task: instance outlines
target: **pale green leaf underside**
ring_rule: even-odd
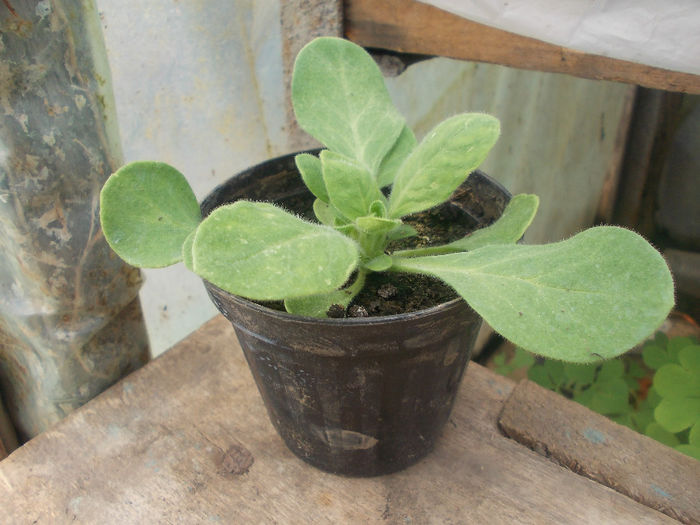
[[[226,291],[255,300],[275,300],[330,292],[342,286],[358,263],[359,254],[356,243],[331,228],[307,222],[270,204],[240,201],[216,209],[197,229],[193,247],[194,271],[200,276]]]
[[[450,285],[497,331],[517,345],[537,354],[574,362],[590,362],[619,355],[650,335],[664,320],[674,302],[672,277],[663,258],[643,239],[631,231],[615,227],[597,227],[585,231],[565,241],[542,246],[510,245],[490,245],[471,252],[407,259],[394,257],[394,269],[434,275]]]
[[[374,175],[383,159],[395,143],[404,126],[404,119],[393,105],[380,70],[369,54],[359,46],[343,39],[331,37],[324,37],[313,40],[300,51],[295,62],[292,84],[292,97],[295,114],[299,125],[328,148],[346,156],[357,159]]]
[[[481,164],[496,141],[500,132],[500,124],[496,118],[485,114],[471,113],[457,115],[438,124],[411,153],[401,166],[395,178],[389,203],[389,217],[396,218],[430,208],[447,200],[456,188]]]
[[[128,263],[140,267],[164,267],[182,260],[182,245],[186,238],[197,226],[201,219],[200,209],[195,196],[184,176],[174,168],[166,164],[157,162],[134,162],[124,166],[110,176],[100,193],[100,218],[105,238],[115,252]]]

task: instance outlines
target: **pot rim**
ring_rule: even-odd
[[[253,301],[226,291],[202,278],[205,286],[216,290],[218,294],[226,295],[230,300],[238,303],[243,306],[268,316],[287,321],[294,321],[314,324],[318,323],[330,326],[353,325],[363,324],[368,325],[377,325],[394,323],[427,317],[464,306],[471,308],[468,303],[459,296],[449,301],[424,309],[397,314],[360,317],[326,318],[320,318],[295,314],[270,308]]]

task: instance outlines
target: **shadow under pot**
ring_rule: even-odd
[[[351,476],[374,476],[398,471],[418,461],[432,449],[448,419],[481,324],[481,318],[459,297],[426,309],[393,315],[335,319],[296,316],[228,293],[205,281],[207,291],[220,312],[232,323],[272,423],[290,450],[303,460],[327,472]],[[239,174],[214,190],[201,205],[205,216],[219,206],[240,199],[274,202],[301,215],[309,216],[314,197],[308,192],[294,164],[294,155],[287,155],[258,165]],[[494,180],[477,170],[441,207],[452,219],[474,229],[490,224],[499,217],[511,195]]]

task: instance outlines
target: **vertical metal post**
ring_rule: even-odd
[[[141,280],[139,272],[120,261],[106,245],[99,224],[99,190],[108,176],[122,161],[109,72],[98,14],[93,0],[4,0],[0,4],[0,222],[0,383],[7,408],[22,440],[36,435],[148,360],[148,343],[137,293]]]
[[[295,58],[304,45],[313,39],[320,36],[342,36],[343,31],[342,18],[343,7],[341,0],[282,0],[281,7],[282,54],[285,87],[285,99],[286,103],[288,147],[289,151],[296,151],[318,146],[317,142],[299,128],[294,115],[291,103],[291,80]]]

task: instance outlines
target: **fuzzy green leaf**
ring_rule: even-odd
[[[398,170],[401,165],[418,144],[412,130],[405,125],[396,142],[381,163],[377,177],[378,186],[381,188],[392,184]]]
[[[295,156],[295,163],[306,186],[308,187],[312,194],[325,203],[329,203],[329,197],[322,174],[321,162],[319,158],[311,154],[303,153]]]
[[[374,178],[364,167],[352,159],[325,149],[320,155],[323,177],[331,205],[346,217],[353,220],[366,215],[374,202],[383,198]]]
[[[360,229],[365,232],[377,234],[386,233],[398,227],[402,222],[398,219],[385,219],[372,216],[358,217],[355,222]]]
[[[329,226],[334,226],[335,222],[336,216],[332,208],[322,200],[317,198],[313,204],[313,210],[316,217],[320,223]]]
[[[375,217],[382,218],[386,218],[387,212],[385,202],[384,200],[376,200],[370,204],[369,209],[369,214]]]
[[[447,200],[453,192],[483,161],[498,138],[500,130],[499,121],[494,117],[484,114],[473,113],[457,115],[446,120],[436,126],[411,153],[401,166],[395,178],[389,203],[389,217],[397,218],[433,207]]]
[[[467,236],[445,245],[433,246],[404,250],[395,253],[403,257],[411,257],[427,255],[437,255],[467,251],[471,251],[490,244],[508,244],[517,242],[522,236],[531,223],[537,211],[539,200],[536,195],[520,194],[512,198],[497,221],[489,226],[475,231]]]
[[[134,162],[124,166],[110,176],[100,193],[100,218],[105,238],[114,251],[129,264],[141,267],[164,267],[182,260],[182,246],[186,238],[198,225],[201,219],[200,209],[195,196],[184,176],[174,168],[164,163],[152,162]]]
[[[417,235],[417,230],[413,227],[407,224],[401,224],[387,234],[387,240],[392,241],[399,240]]]
[[[364,267],[371,271],[378,272],[386,271],[391,267],[392,263],[392,258],[385,254],[381,254],[364,264]]]
[[[287,298],[284,302],[287,312],[297,315],[319,318],[325,318],[329,309],[334,305],[338,305],[346,309],[353,298],[353,294],[347,290],[336,290],[329,293],[317,295],[292,298]]]
[[[182,257],[185,267],[190,271],[194,272],[192,248],[193,248],[194,239],[196,234],[196,228],[188,236],[185,240],[182,246]]]
[[[327,313],[332,306],[340,306],[344,311],[353,299],[362,289],[364,285],[366,276],[365,271],[360,271],[351,285],[341,290],[335,290],[328,293],[285,299],[284,304],[287,311],[294,314],[312,317],[323,318],[327,317]]]
[[[240,201],[218,208],[202,222],[197,231],[193,246],[194,271],[208,281],[231,293],[258,300],[275,300],[330,292],[342,286],[357,265],[359,257],[358,248],[353,241],[331,228],[307,222],[270,204]]]
[[[395,108],[386,88],[382,74],[375,62],[362,47],[343,39],[331,37],[322,37],[312,41],[301,50],[296,59],[292,82],[292,101],[297,120],[300,126],[328,148],[345,156],[356,159],[374,176],[379,168],[381,162],[394,145],[404,127],[404,119]]]
[[[475,231],[469,235],[445,246],[455,251],[470,251],[491,244],[506,244],[518,242],[532,222],[538,209],[539,199],[536,195],[528,194],[518,194],[513,197],[504,210],[500,218],[492,225]]]
[[[596,227],[585,231],[565,241],[542,246],[510,245],[490,245],[471,252],[416,258],[395,257],[392,270],[431,274],[449,284],[497,331],[517,345],[537,354],[573,362],[591,362],[619,355],[652,333],[665,319],[674,301],[672,279],[664,258],[640,236],[628,230],[615,227]]]

